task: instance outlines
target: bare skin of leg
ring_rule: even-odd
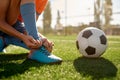
[[[35,0],[21,0],[21,6],[22,4],[31,3],[35,3]]]

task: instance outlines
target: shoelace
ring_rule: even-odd
[[[41,52],[46,55],[48,56],[52,53],[50,53],[46,50],[44,46],[41,47]]]

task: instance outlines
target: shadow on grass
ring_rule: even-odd
[[[18,60],[25,59],[27,57],[28,53],[17,54],[13,54],[7,53],[9,54],[0,54],[0,62],[1,62],[5,61],[3,62],[8,61],[6,62],[13,60]]]
[[[93,59],[82,57],[80,57],[74,60],[74,66],[77,72],[78,72],[84,77],[86,77],[91,76],[93,80],[96,79],[94,80],[98,80],[102,78],[106,78],[115,77],[117,72],[117,69],[113,63],[108,60],[103,58],[99,58]]]
[[[30,67],[39,67],[43,65],[43,64],[32,60],[25,58],[27,57],[27,53],[23,54],[4,54],[0,55],[0,79],[5,78],[7,78],[11,76],[19,74],[23,74],[25,71],[29,70]]]

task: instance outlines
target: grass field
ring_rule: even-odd
[[[76,35],[72,35],[74,36],[46,36],[55,43],[54,49],[52,53],[62,58],[63,59],[63,63],[60,65],[49,65],[40,63],[26,59],[27,53],[28,51],[22,48],[10,45],[7,49],[6,48],[7,52],[8,53],[0,54],[0,80],[120,80],[120,36],[108,36],[108,47],[106,51],[100,58],[94,59],[90,59],[82,57],[82,55],[77,51],[75,43]]]

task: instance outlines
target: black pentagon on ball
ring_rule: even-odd
[[[94,47],[88,46],[85,50],[88,55],[92,55],[95,54],[96,50]]]
[[[107,41],[106,37],[103,35],[101,35],[100,38],[100,43],[106,45]]]
[[[93,33],[89,30],[87,30],[83,32],[82,37],[87,38],[88,39],[92,34]]]

